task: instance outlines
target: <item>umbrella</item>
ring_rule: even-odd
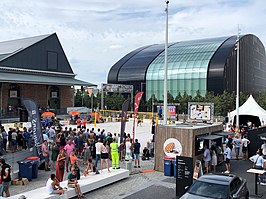
[[[80,112],[76,111],[71,111],[67,113],[70,115],[80,115]]]
[[[53,112],[45,112],[41,114],[41,116],[46,117],[56,116],[55,115]]]

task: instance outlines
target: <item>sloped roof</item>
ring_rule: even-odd
[[[93,86],[97,86],[91,83],[80,80],[75,79],[75,75],[69,62],[66,56],[59,40],[55,32],[54,34],[49,34],[25,38],[1,42],[0,43],[0,82],[11,82],[24,83],[37,84],[60,85],[74,85]]]
[[[10,56],[11,55],[16,53],[38,42],[50,36],[50,34],[46,34],[46,35],[37,36],[25,38],[13,40],[0,42],[0,61]]]
[[[257,103],[251,94],[250,96],[247,100],[243,105],[239,107],[239,115],[247,115],[258,116],[261,120],[265,118],[266,118],[266,111],[259,105]],[[235,110],[231,112],[230,113],[230,118],[234,118],[234,117],[236,114],[236,110]]]

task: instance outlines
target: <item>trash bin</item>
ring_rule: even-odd
[[[167,176],[173,176],[173,169],[172,160],[174,159],[166,156],[163,158],[164,162],[164,175]]]
[[[176,173],[177,175],[176,168],[176,160],[172,160],[173,172],[175,179],[176,177]]]
[[[30,182],[32,179],[32,161],[28,160],[22,160],[17,162],[19,165],[19,178],[27,178]]]
[[[129,170],[130,173],[132,170],[132,159],[125,159],[125,163],[126,165],[125,166],[127,170]]]
[[[40,162],[40,158],[36,156],[32,156],[25,159],[28,160],[32,162],[32,178],[37,178],[38,176],[38,169]]]

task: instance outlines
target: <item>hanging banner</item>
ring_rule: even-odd
[[[137,115],[140,102],[141,99],[144,92],[138,92],[135,97],[134,110],[134,114],[133,129],[133,143],[135,139],[134,140],[135,136],[135,124]]]
[[[128,99],[126,100],[125,100],[122,106],[121,121],[121,128],[120,135],[121,135],[120,139],[120,143],[124,142],[123,141],[123,139],[125,131],[126,122],[127,116],[127,112],[129,105],[130,100]]]
[[[32,127],[33,138],[35,146],[37,151],[37,155],[40,157],[42,156],[42,152],[41,145],[43,142],[43,137],[41,127],[40,116],[37,105],[36,104],[33,100],[29,99],[24,99],[23,98],[22,103],[26,108],[28,112],[28,116],[29,115]]]

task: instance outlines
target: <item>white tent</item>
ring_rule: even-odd
[[[256,116],[260,118],[261,124],[265,124],[263,123],[266,122],[266,111],[261,107],[260,107],[254,99],[252,95],[250,95],[250,96],[247,100],[243,105],[239,107],[239,115],[247,115]],[[230,112],[228,116],[230,121],[233,123],[234,117],[236,114],[236,110]]]

